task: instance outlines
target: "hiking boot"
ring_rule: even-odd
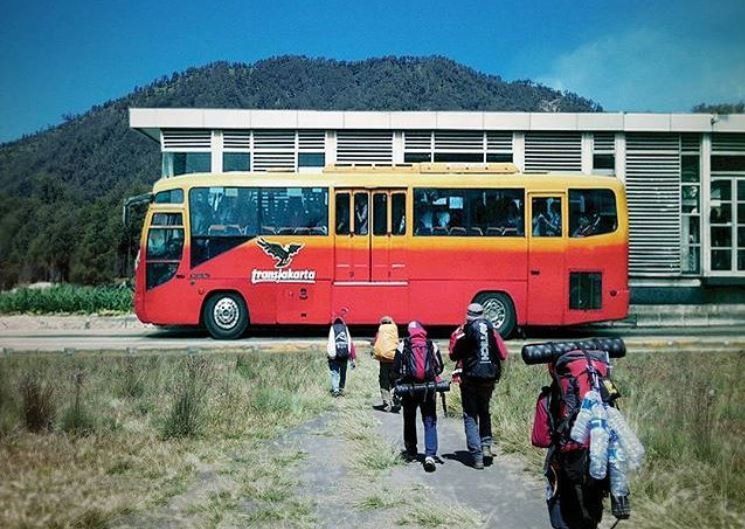
[[[483,459],[485,464],[490,465],[493,459],[493,455],[491,450],[491,446],[485,444],[482,448],[482,453]]]
[[[402,450],[400,455],[403,460],[407,463],[409,463],[413,462],[417,460],[417,452],[415,451],[406,450]]]
[[[338,391],[332,391],[332,396],[336,398],[341,396],[341,392],[337,390]]]
[[[436,469],[436,464],[435,459],[431,456],[427,456],[424,460],[423,466],[425,471],[428,472],[434,472]]]
[[[473,463],[473,468],[477,470],[483,470],[484,468],[484,462],[483,458],[474,458]]]

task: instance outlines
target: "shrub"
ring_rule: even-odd
[[[84,379],[84,374],[81,370],[73,374],[74,390],[74,399],[73,403],[65,412],[62,418],[61,425],[62,429],[67,432],[78,435],[86,435],[93,432],[95,428],[94,420],[84,406],[82,400],[82,394]]]
[[[52,428],[56,410],[54,402],[54,391],[52,385],[41,380],[41,376],[37,373],[28,373],[21,379],[20,391],[23,404],[24,422],[27,429],[32,432],[40,432],[44,430],[50,431]]]
[[[212,365],[205,357],[189,356],[183,361],[183,368],[179,371],[174,388],[174,399],[169,415],[163,425],[162,434],[164,438],[174,438],[191,437],[199,434],[205,421],[204,412],[206,401],[206,396],[210,386],[212,377]]]
[[[53,287],[42,289],[21,288],[6,292],[0,292],[0,314],[19,313],[32,313],[36,314],[55,313],[84,313],[88,314],[102,312],[130,312],[132,308],[132,291],[124,286],[103,286],[91,287],[62,284]]]

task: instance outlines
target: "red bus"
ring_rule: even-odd
[[[508,335],[518,326],[557,326],[625,318],[628,311],[628,220],[623,184],[613,178],[582,175],[520,174],[512,164],[456,166],[441,164],[417,164],[410,166],[372,167],[328,167],[321,173],[251,173],[195,174],[159,180],[154,186],[142,234],[136,274],[135,311],[141,321],[161,325],[204,325],[215,338],[231,339],[241,336],[249,324],[327,324],[340,313],[352,324],[375,324],[383,314],[402,322],[415,318],[429,325],[460,324],[467,303],[478,301],[503,335]]]

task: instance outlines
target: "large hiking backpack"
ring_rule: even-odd
[[[501,376],[501,361],[492,323],[485,319],[479,319],[469,323],[464,330],[465,335],[462,339],[463,346],[468,348],[463,358],[463,375],[469,378],[484,380],[498,380]]]
[[[332,326],[332,333],[334,342],[333,347],[335,354],[334,358],[337,360],[347,360],[349,356],[350,343],[349,342],[350,337],[346,325],[342,322],[335,322]]]
[[[581,406],[583,399],[587,392],[594,389],[607,401],[610,397],[605,382],[609,374],[609,365],[606,352],[574,350],[564,353],[554,362],[552,372],[553,382],[551,388],[551,394],[547,403],[549,413],[553,422],[552,431],[555,443],[562,452],[588,448],[588,443],[578,443],[570,438],[570,432]]]
[[[403,381],[423,382],[436,381],[438,370],[438,362],[434,350],[434,345],[431,340],[426,340],[426,347],[414,346],[410,338],[406,336],[403,340],[401,369]]]

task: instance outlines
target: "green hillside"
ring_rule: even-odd
[[[176,107],[362,110],[471,110],[591,112],[603,110],[594,102],[571,93],[560,92],[528,81],[505,82],[498,76],[486,75],[442,57],[419,58],[389,57],[350,62],[290,56],[269,59],[250,64],[216,63],[167,76],[122,98],[99,105],[79,116],[67,116],[63,124],[0,146],[0,289],[22,282],[45,280],[96,284],[126,275],[137,233],[124,233],[119,216],[122,198],[147,190],[160,173],[159,146],[128,128],[128,107]]]

